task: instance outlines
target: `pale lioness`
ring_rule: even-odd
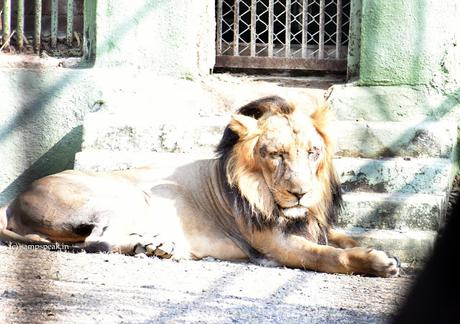
[[[363,273],[386,277],[398,275],[399,269],[398,261],[381,251],[356,246],[355,241],[331,228],[341,203],[340,187],[332,162],[332,147],[326,128],[328,110],[320,107],[310,114],[278,97],[267,97],[250,103],[238,110],[229,123],[217,148],[217,158],[197,161],[167,170],[150,167],[120,171],[95,173],[74,171],[66,171],[37,180],[8,206],[2,209],[0,235],[3,240],[30,243],[61,242],[89,251],[110,251],[132,254],[139,253],[177,259],[200,259],[208,256],[224,260],[250,260],[261,264],[266,260],[285,266],[334,273]]]

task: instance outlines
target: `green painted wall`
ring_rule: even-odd
[[[457,89],[460,84],[460,6],[459,0],[362,0],[362,16],[361,37],[360,68],[359,85],[429,85],[449,91]]]
[[[351,23],[348,63],[348,77],[351,82],[343,86],[335,86],[329,101],[339,119],[352,120],[404,121],[422,121],[445,119],[460,121],[460,0],[352,0]],[[460,162],[460,148],[457,158]]]

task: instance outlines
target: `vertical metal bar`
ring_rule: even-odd
[[[83,18],[83,42],[82,46],[83,52],[83,57],[85,61],[90,62],[94,62],[96,51],[96,20],[97,2],[93,0],[83,0],[83,7],[84,11]]]
[[[336,25],[337,23],[336,30],[336,59],[340,59],[342,55],[341,54],[342,45],[341,47],[342,39],[342,0],[337,0],[337,10]]]
[[[40,50],[41,44],[41,25],[42,19],[41,21],[42,15],[42,0],[35,0],[34,24],[34,47],[37,52],[41,51]]]
[[[66,16],[67,20],[66,37],[66,39],[67,45],[71,46],[72,45],[73,33],[73,0],[67,0]]]
[[[251,34],[250,47],[250,55],[253,57],[257,56],[256,55],[256,36],[257,38],[256,31],[256,18],[257,20],[256,13],[256,0],[251,0],[251,26],[250,30]]]
[[[269,0],[268,15],[269,13],[268,30],[268,56],[273,58],[274,41],[274,0]]]
[[[285,22],[285,57],[290,57],[291,43],[291,0],[286,0],[286,8],[285,15],[286,13]]]
[[[217,3],[217,23],[216,30],[217,28],[216,35],[216,51],[217,55],[222,55],[222,33],[223,5],[223,0],[218,0]]]
[[[318,55],[318,59],[323,59],[324,57],[324,43],[325,23],[325,0],[320,0],[320,6],[319,25],[319,42]]]
[[[240,0],[235,0],[234,7],[234,12],[233,31],[234,32],[233,39],[233,55],[235,56],[239,56],[239,14]]]
[[[51,3],[51,45],[54,49],[56,47],[57,43],[58,20],[58,0],[52,0]]]
[[[302,58],[306,58],[307,56],[307,52],[308,32],[308,0],[303,0],[302,3],[302,37],[301,54]]]
[[[4,47],[7,47],[9,45],[4,45],[9,41],[11,30],[11,0],[4,0],[3,3],[3,30],[2,34],[3,44]]]
[[[24,42],[24,0],[18,0],[17,5],[17,40],[18,48],[21,52],[23,50]]]

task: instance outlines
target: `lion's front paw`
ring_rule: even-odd
[[[390,256],[385,252],[378,250],[367,248],[357,247],[345,250],[348,270],[349,272],[374,275],[382,277],[393,277],[399,274],[400,263],[398,259]]]
[[[395,257],[388,255],[386,252],[372,249],[368,250],[368,257],[370,269],[372,274],[383,277],[394,277],[399,275],[400,268],[400,264],[399,260]]]

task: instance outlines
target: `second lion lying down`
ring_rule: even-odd
[[[238,110],[229,123],[217,148],[217,158],[197,161],[167,170],[150,167],[129,170],[97,173],[66,171],[37,180],[27,190],[0,212],[0,236],[2,240],[26,243],[63,242],[88,251],[111,251],[129,254],[144,253],[166,258],[183,259],[199,259],[208,256],[224,260],[250,260],[257,263],[270,262],[291,267],[334,273],[362,273],[386,277],[398,275],[399,263],[384,252],[360,247],[350,238],[332,229],[341,201],[340,186],[332,162],[332,149],[326,128],[328,110],[320,106],[312,115],[279,97],[267,97],[250,103]]]

